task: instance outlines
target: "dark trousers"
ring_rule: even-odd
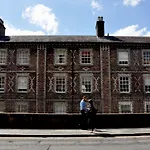
[[[95,115],[93,116],[89,116],[88,119],[88,128],[92,130],[93,131],[95,127]]]
[[[88,127],[87,121],[88,117],[87,119],[87,115],[85,111],[85,110],[81,110],[80,113],[81,111],[81,128],[83,129],[87,129]]]

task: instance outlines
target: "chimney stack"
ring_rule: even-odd
[[[5,36],[5,29],[4,22],[0,17],[0,36]]]
[[[96,24],[96,35],[99,37],[103,37],[104,35],[104,23],[102,15],[101,17],[99,16],[97,21]]]

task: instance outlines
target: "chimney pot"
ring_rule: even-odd
[[[104,35],[104,24],[103,17],[101,16],[99,16],[97,21],[96,24],[96,35],[99,37],[103,37]]]
[[[99,16],[98,19],[98,21],[103,21],[103,17],[101,16]]]

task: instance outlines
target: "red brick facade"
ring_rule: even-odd
[[[92,36],[44,36],[14,37],[0,36],[0,49],[7,49],[7,65],[0,65],[0,74],[5,74],[6,78],[5,85],[5,91],[0,93],[0,108],[2,112],[17,112],[16,109],[17,104],[20,103],[27,106],[27,113],[56,113],[55,107],[61,102],[66,106],[65,111],[67,113],[79,113],[79,103],[83,95],[85,95],[93,100],[97,108],[99,113],[119,113],[122,108],[121,103],[128,105],[128,101],[132,110],[131,113],[145,113],[145,102],[150,101],[150,94],[144,91],[144,85],[143,74],[149,74],[150,68],[142,64],[142,53],[143,49],[150,49],[150,38],[138,37],[118,37],[106,36],[102,37]],[[16,78],[19,73],[28,75],[28,89],[27,93],[22,93],[16,91],[17,83]],[[17,65],[17,49],[29,49],[29,65]],[[85,93],[81,91],[81,75],[88,75],[92,76],[92,93]],[[130,83],[130,92],[124,93],[119,92],[119,76],[122,75],[129,75]],[[118,65],[118,49],[129,49],[129,66],[122,66]],[[80,53],[82,49],[90,49],[92,53],[92,63],[89,65],[84,65],[80,63]],[[57,75],[63,75],[66,79],[66,92],[62,93],[56,92],[55,77]],[[62,65],[55,64],[55,53],[56,49],[66,49],[67,51],[66,64]]]

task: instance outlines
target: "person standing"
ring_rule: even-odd
[[[94,106],[93,102],[94,101],[90,99],[88,102],[89,102],[88,115],[88,128],[92,130],[92,133],[95,127],[95,121],[97,110]]]
[[[83,129],[87,129],[87,105],[86,104],[87,100],[86,96],[83,96],[81,101],[80,102],[80,106],[81,120],[81,128]]]

